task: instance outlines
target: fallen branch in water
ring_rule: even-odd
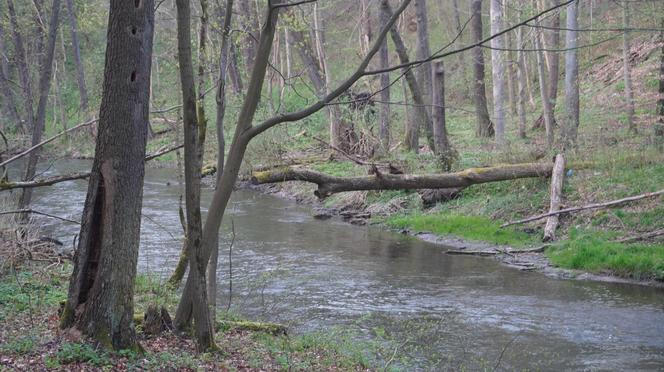
[[[510,222],[501,225],[502,228],[517,224],[521,224],[545,218],[550,216],[575,212],[584,210],[606,208],[625,203],[658,196],[664,194],[664,190],[659,190],[659,191],[641,194],[607,202],[590,204],[584,206],[568,208],[550,212],[538,215],[524,219]]]
[[[339,177],[301,168],[289,167],[260,172],[252,172],[252,184],[261,184],[291,181],[301,181],[314,183],[318,185],[315,195],[321,198],[325,198],[335,193],[350,191],[383,190],[429,189],[461,188],[476,184],[524,178],[541,177],[547,177],[551,175],[553,164],[547,163],[526,163],[522,164],[501,165],[481,168],[472,168],[462,171],[453,173],[418,175],[380,173],[368,176],[348,177]]]
[[[66,218],[35,210],[31,209],[19,209],[21,210],[0,211],[0,215],[15,214],[36,214],[56,219],[76,224],[80,224],[80,222]]]

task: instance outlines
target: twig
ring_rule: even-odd
[[[661,229],[650,232],[633,236],[625,237],[620,239],[614,240],[614,242],[623,243],[638,241],[644,240],[664,235],[664,229]]]
[[[591,209],[605,208],[629,202],[658,196],[664,194],[664,190],[660,190],[655,192],[647,193],[607,202],[590,204],[584,206],[562,209],[558,211],[554,211],[520,220],[509,222],[501,225],[502,228],[517,224],[521,224],[545,218],[550,216],[574,212]]]
[[[498,359],[496,363],[493,368],[493,371],[496,371],[499,366],[501,362],[505,352],[510,345],[520,336],[521,332],[519,332],[504,346]]]
[[[151,155],[146,156],[145,161],[148,161],[161,156],[168,153],[179,149],[183,147],[184,145],[185,144],[181,144],[179,145],[173,146],[157,152]]]
[[[21,210],[0,211],[0,215],[15,214],[19,214],[28,213],[41,215],[52,218],[80,225],[80,222],[66,218],[58,216],[43,212],[38,211],[31,209],[19,209]]]
[[[92,124],[98,121],[96,118],[86,122],[79,124],[43,141],[14,156],[1,163],[0,164],[0,168],[10,163],[27,155],[33,151],[43,146],[44,145],[49,143],[63,135],[70,132],[78,129]]]

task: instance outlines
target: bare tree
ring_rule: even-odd
[[[73,53],[77,74],[77,80],[79,91],[80,105],[81,105],[80,109],[86,118],[88,111],[88,96],[85,79],[85,71],[81,55],[78,34],[78,27],[73,0],[65,0],[68,12],[69,23],[70,23],[71,38]]]
[[[197,106],[197,100],[192,61],[190,21],[190,4],[188,0],[176,0],[177,12],[178,58],[182,91],[185,153],[185,194],[186,216],[186,249],[189,260],[189,273],[187,282],[192,284],[189,301],[181,301],[175,316],[175,325],[178,330],[184,331],[194,319],[195,333],[199,350],[215,349],[213,327],[208,306],[206,278],[206,271],[210,255],[204,255],[201,243],[202,237],[202,222],[200,204],[202,157],[203,144],[205,140],[206,123],[200,102]],[[206,3],[202,2],[204,8]]]
[[[450,170],[452,151],[448,136],[446,124],[445,105],[445,71],[443,61],[441,60],[436,62],[432,74],[432,83],[433,93],[432,97],[433,111],[432,119],[433,123],[433,130],[435,145],[435,153],[442,156],[445,164],[446,170]]]
[[[0,22],[0,91],[3,97],[4,109],[10,121],[19,133],[26,131],[20,118],[14,95],[10,85],[9,76],[9,69],[6,56],[7,52],[4,40],[4,27],[2,22]],[[0,2],[0,13],[2,13],[2,2]]]
[[[523,37],[523,29],[519,27],[516,31],[517,59],[516,63],[517,65],[516,73],[517,83],[517,111],[519,123],[518,132],[520,138],[526,138],[526,109],[525,105],[526,101],[527,80],[526,61],[525,54],[523,50],[524,46]]]
[[[505,95],[506,91],[505,86],[505,60],[503,48],[504,44],[501,36],[491,39],[491,51],[493,90],[493,117],[495,125],[495,137],[497,146],[503,146],[505,142]],[[496,34],[503,30],[503,13],[501,0],[490,0],[491,33]]]
[[[475,110],[477,119],[476,136],[481,137],[492,137],[495,132],[488,112],[486,95],[485,78],[485,66],[483,52],[483,48],[479,46],[472,49],[473,67],[473,98],[475,105]],[[471,5],[471,11],[472,15],[471,24],[472,38],[473,43],[478,43],[483,39],[482,30],[482,0],[472,0]]]
[[[390,139],[391,135],[390,130],[390,108],[389,104],[390,98],[390,76],[389,72],[380,74],[380,98],[381,102],[379,108],[379,135],[382,147],[385,152],[389,151],[390,145]],[[389,65],[389,53],[387,40],[384,40],[378,53],[379,61],[379,69],[386,69]],[[389,22],[390,16],[382,7],[379,13],[380,13],[380,27],[383,28]]]
[[[567,49],[565,56],[565,111],[566,115],[565,126],[565,141],[564,145],[566,149],[570,149],[575,143],[579,124],[579,95],[578,72],[578,32],[575,30],[578,29],[578,2],[576,1],[567,5],[566,38],[565,48]]]
[[[32,147],[41,142],[42,135],[45,127],[46,109],[52,79],[53,63],[57,34],[57,30],[59,22],[60,0],[53,0],[52,5],[51,17],[49,27],[47,47],[46,52],[43,56],[40,68],[39,91],[39,98],[37,112],[32,130]],[[24,181],[29,181],[33,179],[36,173],[36,169],[40,154],[41,147],[30,153],[23,178]],[[18,204],[19,209],[27,209],[31,202],[32,194],[32,189],[23,189],[19,197]],[[28,218],[24,214],[21,218]],[[28,112],[32,113],[32,107]]]
[[[544,113],[543,115],[546,132],[546,140],[547,148],[549,149],[553,146],[554,136],[553,128],[554,126],[553,109],[548,94],[549,94],[548,85],[545,68],[544,54],[541,47],[542,44],[540,39],[542,35],[540,34],[535,36],[535,49],[539,49],[536,52],[537,62],[541,99]]]
[[[65,328],[74,326],[103,345],[117,349],[137,348],[133,321],[134,317],[133,299],[140,232],[144,164],[149,108],[149,92],[154,22],[154,0],[144,0],[132,2],[112,0],[110,4],[106,58],[98,134],[95,155],[82,217],[82,222],[74,268],[70,281],[68,297],[61,317],[61,326]]]
[[[623,57],[623,69],[624,89],[625,99],[627,106],[627,124],[630,132],[637,133],[637,128],[635,122],[634,122],[635,108],[632,83],[630,59],[631,49],[630,44],[630,35],[627,29],[630,27],[629,10],[629,2],[624,0],[621,3],[623,10],[622,14],[623,16],[623,27],[625,30],[623,33],[623,49],[622,53]]]
[[[417,25],[416,59],[423,60],[427,58],[431,55],[429,39],[429,28],[427,16],[427,0],[415,0],[414,4],[416,13]],[[426,62],[416,68],[416,77],[422,93],[423,102],[427,105],[427,111],[431,114],[432,110],[430,109],[432,100],[432,63]],[[428,127],[427,132],[431,131]]]
[[[17,66],[23,95],[24,121],[29,131],[34,131],[34,118],[33,97],[30,74],[28,68],[28,63],[27,56],[18,22],[13,0],[7,0],[8,12],[12,29],[14,47],[15,59]]]

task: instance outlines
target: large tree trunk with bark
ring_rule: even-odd
[[[478,46],[472,49],[473,67],[473,97],[477,119],[476,130],[476,136],[488,138],[494,136],[495,132],[489,114],[487,106],[485,79],[485,68],[483,52],[483,48]],[[482,40],[482,0],[472,0],[471,7],[471,11],[472,17],[471,22],[472,40],[475,44]]]
[[[549,80],[548,85],[549,91],[548,96],[551,103],[552,111],[555,111],[557,100],[559,76],[560,74],[560,59],[559,52],[554,50],[559,49],[560,41],[560,25],[561,23],[560,10],[555,10],[550,17],[549,29],[545,32],[546,38],[544,44],[545,49],[551,49],[551,51],[546,52],[546,58],[548,61],[548,76]],[[548,5],[543,7],[542,11],[550,7],[560,5],[560,0],[553,0]]]
[[[505,77],[505,52],[500,49],[504,48],[503,37],[499,36],[491,39],[491,52],[493,88],[493,117],[495,125],[495,134],[496,144],[501,148],[505,142],[505,112],[506,108],[505,101],[506,90]],[[490,0],[491,33],[496,34],[503,30],[503,14],[502,5],[500,0]]]
[[[571,149],[576,142],[577,135],[579,124],[579,94],[578,71],[578,32],[574,30],[578,29],[578,1],[567,5],[567,26],[565,47],[567,50],[565,54],[565,115],[566,113],[564,143],[565,149]]]
[[[541,47],[540,37],[536,35],[535,38],[535,49],[539,49],[536,53],[541,99],[544,113],[543,117],[545,125],[546,135],[546,143],[547,149],[552,148],[554,139],[554,123],[553,110],[549,96],[548,83],[546,75],[545,67],[544,54]]]
[[[433,131],[435,146],[435,153],[440,156],[445,166],[446,170],[450,169],[453,156],[453,152],[449,140],[446,125],[445,104],[445,71],[443,61],[441,60],[436,62],[432,73],[432,94],[433,112],[432,118],[433,124]]]
[[[190,20],[190,5],[188,0],[177,0],[178,59],[180,70],[180,77],[182,89],[185,153],[185,194],[186,216],[186,249],[189,260],[189,269],[188,282],[192,282],[191,300],[187,306],[179,306],[176,313],[175,326],[180,331],[186,331],[193,317],[198,348],[203,351],[215,348],[213,327],[211,322],[207,296],[206,273],[209,257],[204,256],[202,246],[202,222],[200,204],[202,158],[202,151],[205,138],[206,123],[201,104],[197,104],[197,100],[192,62]]]
[[[558,154],[555,158],[554,166],[552,172],[550,192],[550,212],[554,212],[560,210],[562,201],[562,196],[565,171],[565,158],[563,154]],[[547,242],[555,240],[555,234],[559,221],[558,215],[553,215],[548,218],[544,229],[543,241]],[[579,4],[575,2],[569,5]]]
[[[524,178],[547,177],[551,175],[553,164],[541,163],[527,163],[525,164],[501,165],[492,167],[467,169],[463,171],[451,173],[420,175],[389,174],[379,173],[371,176],[343,177],[332,176],[322,173],[301,168],[292,167],[260,172],[253,172],[252,177],[252,183],[261,184],[291,181],[301,181],[313,183],[318,185],[315,195],[320,198],[325,198],[336,193],[351,191],[384,190],[429,189],[440,189],[461,188],[476,184]]]
[[[39,144],[42,139],[42,135],[45,127],[46,109],[52,78],[54,53],[57,36],[57,30],[59,22],[60,0],[53,0],[46,53],[43,56],[40,68],[39,91],[39,98],[37,112],[32,130],[32,146]],[[36,169],[40,153],[42,148],[38,148],[30,153],[23,180],[28,181],[33,179],[36,173]],[[18,204],[18,209],[27,209],[31,203],[32,193],[32,189],[28,188],[23,190],[19,197]],[[28,111],[32,112],[32,108]],[[23,218],[28,217],[24,215]]]
[[[420,60],[426,59],[431,56],[431,52],[429,40],[429,29],[427,15],[427,0],[415,0],[415,6],[417,25],[416,59]],[[427,106],[427,111],[432,114],[431,104],[432,100],[432,84],[431,80],[432,74],[432,62],[426,62],[416,68],[416,77],[420,87],[423,101]],[[427,133],[432,131],[427,127]]]
[[[111,0],[110,5],[106,58],[98,134],[95,155],[82,217],[82,223],[74,269],[70,281],[68,297],[60,322],[63,328],[74,326],[106,346],[121,349],[136,347],[133,306],[134,284],[139,245],[145,150],[149,109],[149,92],[154,22],[154,0],[129,1]]]

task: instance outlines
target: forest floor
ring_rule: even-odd
[[[180,337],[168,331],[157,336],[147,335],[139,324],[137,328],[138,339],[145,352],[140,353],[130,350],[111,351],[102,349],[75,332],[59,330],[59,309],[66,296],[68,279],[71,272],[71,264],[66,260],[52,259],[47,262],[25,261],[15,266],[6,266],[7,256],[4,261],[0,278],[0,321],[3,325],[0,329],[0,370],[29,370],[36,371],[51,370],[74,371],[106,370],[118,371],[147,370],[190,371],[277,371],[288,370],[363,371],[370,370],[370,357],[362,345],[333,334],[275,335],[269,332],[241,330],[232,326],[221,327],[215,337],[221,351],[211,353],[197,353],[194,342],[188,337]],[[135,310],[140,316],[150,303],[174,310],[177,297],[175,291],[164,287],[159,279],[140,274],[136,281]],[[222,314],[217,321],[222,323],[229,319],[229,314]],[[233,317],[233,324],[242,322]]]

